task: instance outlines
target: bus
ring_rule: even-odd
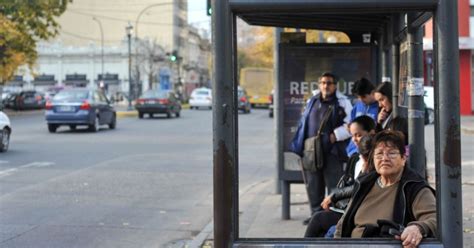
[[[265,68],[261,68],[247,67],[241,69],[240,74],[240,86],[246,90],[252,107],[259,106],[263,106],[268,107],[270,104],[270,98],[271,92],[273,88],[273,69]]]

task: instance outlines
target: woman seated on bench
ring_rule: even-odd
[[[372,157],[375,166],[375,170],[361,177],[355,182],[354,193],[348,206],[343,216],[339,221],[336,227],[335,238],[346,237],[358,238],[365,237],[388,237],[393,236],[397,239],[401,240],[404,247],[416,247],[424,237],[434,236],[437,232],[436,219],[436,201],[434,191],[424,179],[406,165],[405,147],[403,133],[396,131],[386,130],[374,135]]]

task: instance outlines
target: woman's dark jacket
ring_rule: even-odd
[[[359,160],[359,153],[355,153],[349,158],[345,172],[338,183],[337,188],[331,195],[331,201],[336,208],[343,210],[346,208],[351,196],[352,196],[354,185],[355,177],[354,179],[356,165]]]
[[[426,187],[434,191],[427,183],[424,179],[417,174],[411,169],[409,167],[405,166],[397,191],[397,195],[395,199],[393,214],[393,222],[406,226],[410,222],[416,220],[412,211],[412,205],[416,197],[420,190]],[[353,228],[355,228],[354,219],[358,209],[368,193],[370,192],[376,181],[379,175],[375,170],[357,179],[354,185],[354,194],[350,206],[346,209],[345,216],[342,223],[341,237],[351,237]]]

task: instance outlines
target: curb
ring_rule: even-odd
[[[138,116],[138,112],[133,110],[134,111],[116,111],[116,116],[120,118],[125,117],[136,117]]]

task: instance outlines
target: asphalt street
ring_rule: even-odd
[[[183,110],[182,117],[169,119],[162,117],[140,119],[131,117],[119,119],[117,129],[113,131],[104,126],[97,134],[83,130],[71,131],[64,126],[54,134],[49,134],[41,112],[11,115],[13,130],[10,151],[0,155],[0,247],[183,247],[196,241],[206,228],[210,233],[203,238],[212,239],[212,179],[213,174],[212,155],[212,112],[208,110]],[[268,110],[253,110],[251,114],[239,114],[239,230],[241,237],[302,237],[305,228],[301,223],[308,211],[304,191],[298,191],[293,200],[292,220],[284,221],[280,219],[281,204],[280,196],[275,194],[274,127],[273,120],[268,117]],[[474,189],[474,152],[474,133],[462,133],[463,192],[463,217],[465,246],[471,244],[474,231],[474,203],[469,193]],[[433,124],[425,127],[425,145],[431,182],[435,183]]]
[[[62,127],[54,134],[49,133],[41,112],[11,116],[13,129],[10,150],[0,156],[0,247],[180,247],[191,240],[212,221],[212,112],[208,110],[183,110],[181,118],[156,117],[151,119],[119,118],[116,130],[110,130],[105,126],[97,133],[91,133],[85,130],[70,131],[67,127]],[[243,195],[250,188],[267,181],[274,175],[273,148],[273,122],[268,116],[268,110],[253,110],[251,114],[239,114],[240,151],[239,186]]]

